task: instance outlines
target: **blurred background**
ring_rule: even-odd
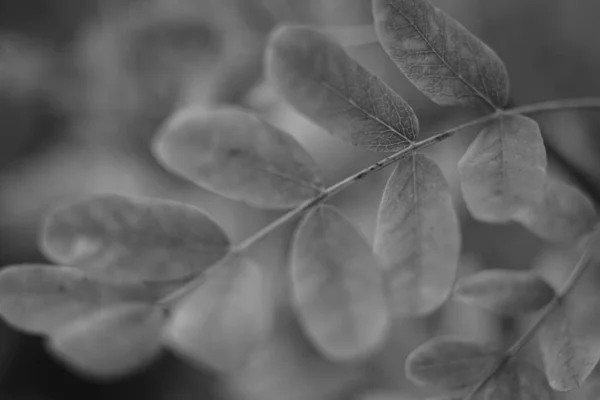
[[[330,184],[380,159],[384,155],[360,150],[334,139],[286,106],[263,79],[262,57],[266,35],[278,22],[289,21],[318,25],[341,42],[352,56],[387,82],[412,105],[421,121],[422,138],[477,116],[465,110],[438,108],[408,83],[375,41],[369,0],[0,0],[0,265],[47,262],[37,249],[37,234],[41,216],[55,204],[105,191],[175,199],[201,206],[222,225],[235,242],[243,239],[279,214],[254,210],[194,187],[161,169],[148,150],[155,132],[173,111],[190,104],[237,104],[253,110],[296,137],[317,160]],[[148,370],[115,382],[96,382],[77,376],[47,355],[42,339],[17,332],[0,321],[0,399],[84,399],[88,398],[302,400],[372,398],[416,399],[437,393],[413,387],[404,377],[404,359],[409,351],[432,336],[444,333],[510,344],[518,335],[527,320],[495,317],[452,301],[429,318],[398,320],[382,352],[364,365],[338,365],[322,359],[301,333],[287,303],[285,280],[287,242],[293,225],[256,247],[256,256],[269,269],[276,320],[272,337],[245,371],[223,377],[202,366],[192,366],[168,352]],[[496,50],[506,64],[511,80],[513,105],[567,97],[600,96],[600,25],[600,2],[593,0],[436,0],[437,4]],[[517,225],[487,225],[472,221],[461,201],[456,175],[456,164],[476,132],[467,131],[427,151],[441,166],[454,191],[463,226],[463,256],[459,270],[460,276],[486,268],[537,269],[558,287],[578,256],[574,248],[547,245]],[[552,170],[584,191],[597,206],[600,202],[600,112],[568,112],[535,116],[542,127]],[[368,238],[372,236],[379,199],[389,171],[381,171],[331,200],[358,224]],[[579,320],[589,329],[599,329],[594,302],[588,300],[599,292],[599,272],[592,270],[574,296]],[[594,386],[593,382],[563,398],[582,399]],[[538,360],[534,346],[529,346],[522,355]]]

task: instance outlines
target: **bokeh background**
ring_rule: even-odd
[[[238,104],[256,111],[270,121],[295,136],[317,160],[330,184],[378,160],[382,155],[353,148],[333,138],[286,106],[263,78],[262,55],[266,35],[279,22],[290,21],[320,25],[342,42],[350,54],[392,86],[412,105],[421,121],[423,138],[476,116],[469,111],[436,107],[405,80],[374,39],[368,0],[0,0],[0,267],[17,263],[47,262],[37,249],[37,231],[43,213],[58,203],[105,191],[176,199],[195,204],[209,212],[236,242],[243,239],[279,214],[275,212],[261,212],[194,187],[162,170],[150,153],[150,141],[172,111],[190,104]],[[404,360],[408,352],[428,338],[441,333],[511,344],[528,320],[495,317],[452,301],[429,318],[398,320],[386,349],[364,365],[337,365],[323,360],[301,333],[287,303],[285,283],[287,242],[292,224],[256,247],[256,256],[269,268],[276,321],[273,337],[248,368],[230,376],[220,376],[200,365],[191,365],[169,351],[149,369],[116,382],[97,382],[75,375],[48,356],[40,339],[17,332],[0,321],[0,399],[208,399],[299,400],[379,398],[415,399],[435,393],[414,387],[404,379]],[[568,97],[600,95],[600,3],[596,0],[436,0],[437,4],[496,50],[509,70],[514,105]],[[463,275],[486,268],[537,269],[558,287],[578,256],[574,248],[545,244],[517,225],[486,225],[471,220],[462,203],[456,177],[456,164],[476,131],[467,131],[427,151],[441,166],[455,193],[463,230],[463,256],[458,274]],[[542,127],[552,170],[584,191],[596,205],[600,204],[600,112],[568,112],[536,116]],[[382,171],[332,199],[371,238],[378,202],[389,171]],[[588,330],[600,322],[600,302],[592,300],[600,288],[598,270],[591,270],[573,297],[579,320]],[[595,384],[591,383],[563,398],[582,400]],[[522,356],[538,359],[534,346],[528,346]]]

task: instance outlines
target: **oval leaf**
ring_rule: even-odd
[[[4,268],[0,273],[0,314],[11,324],[22,330],[32,333],[48,334],[68,323],[106,306],[128,301],[135,301],[150,303],[156,300],[152,293],[143,286],[130,284],[115,284],[95,281],[85,276],[83,272],[77,268],[40,265],[17,265]]]
[[[335,360],[345,360],[363,356],[375,349],[385,336],[389,323],[389,318],[382,278],[382,268],[365,240],[354,225],[332,206],[319,207],[306,215],[295,233],[291,257],[291,272],[293,297],[302,324],[308,335],[319,349],[329,358]]]
[[[269,308],[265,294],[263,274],[260,267],[247,257],[236,257],[219,266],[208,278],[206,282],[176,308],[172,320],[167,328],[167,339],[169,344],[184,357],[190,357],[195,361],[206,364],[222,372],[230,372],[243,366],[257,346],[265,339],[269,324]]]
[[[307,28],[297,27],[284,27],[274,31],[268,45],[266,59],[267,75],[286,100],[301,113],[337,137],[356,146],[375,151],[397,151],[407,147],[416,140],[419,128],[417,117],[408,104],[381,81],[347,55],[343,49],[324,35]]]
[[[507,104],[509,93],[509,81],[505,67],[498,55],[463,26],[426,0],[373,0],[373,4],[376,32],[384,49],[399,68],[417,88],[437,104],[444,106],[467,106],[485,108],[501,108]]]
[[[160,338],[165,316],[164,310],[144,304],[133,304],[129,303],[103,309],[81,318],[61,328],[52,335],[49,342],[49,348],[58,357],[79,373],[102,379],[112,379],[136,372],[149,364],[160,354],[161,348]]]
[[[293,207],[306,200],[319,194],[324,186],[314,160],[292,136],[272,126],[253,115],[234,108],[228,108],[206,111],[196,108],[189,108],[176,113],[166,124],[154,145],[154,150],[157,157],[166,167],[206,189],[233,200],[241,201],[258,208],[281,209]]]
[[[461,243],[461,235],[458,221],[448,185],[440,169],[434,162],[423,155],[415,155],[399,162],[388,181],[380,205],[374,244],[375,252],[382,260],[389,271],[390,277],[386,280],[391,287],[392,303],[391,308],[395,314],[426,314],[441,306],[451,293],[455,278]]]
[[[229,240],[221,228],[202,211],[192,206],[172,201],[129,197],[113,194],[102,194],[61,207],[49,215],[42,228],[41,246],[45,254],[57,263],[84,268],[88,273],[116,280],[144,280],[155,281],[182,278],[198,273],[220,260],[229,250]]]
[[[497,270],[487,270],[468,276],[459,280],[455,288],[455,297],[461,300],[496,313],[513,315],[536,311],[546,306],[555,297],[555,290],[536,273],[529,271]]]
[[[497,223],[510,221],[525,208],[540,201],[543,196],[543,190],[547,160],[544,145],[538,124],[531,119],[520,115],[498,117],[486,125],[467,150],[459,162],[458,168],[464,199],[469,210],[476,219],[487,222]]]
[[[483,345],[479,343],[448,337],[437,337],[423,344],[417,348],[407,357],[405,366],[407,377],[416,384],[423,386],[433,386],[449,390],[466,388],[476,383],[490,373],[500,358],[501,353],[490,345]]]
[[[507,364],[482,390],[478,399],[485,400],[552,400],[553,396],[552,391],[548,385],[543,374],[537,367],[525,362],[513,362]]]

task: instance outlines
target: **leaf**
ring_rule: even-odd
[[[423,386],[432,386],[450,390],[467,388],[484,378],[492,371],[502,354],[492,346],[450,337],[439,337],[428,341],[412,351],[407,358],[405,366],[407,377],[416,384]]]
[[[50,334],[64,325],[78,318],[85,316],[104,307],[130,301],[150,303],[156,300],[151,292],[141,285],[109,283],[92,280],[84,275],[83,271],[71,267],[40,265],[17,265],[4,268],[0,273],[0,313],[4,319],[12,325],[30,333]]]
[[[584,235],[590,233],[598,221],[598,216],[591,201],[577,188],[547,175],[544,185],[544,195],[541,201],[531,205],[515,218],[535,234],[546,241],[560,243],[564,242],[569,243],[575,242]]]
[[[487,310],[502,314],[513,315],[537,311],[544,307],[551,302],[555,295],[554,289],[538,275],[531,271],[501,270],[485,270],[463,278],[458,281],[455,290],[455,297],[462,301],[470,303]]]
[[[58,358],[62,360],[75,370],[86,375],[103,379],[112,379],[136,372],[151,363],[161,353],[161,331],[165,317],[164,310],[144,304],[129,303],[102,309],[74,321],[61,328],[52,335],[49,342],[49,348]]]
[[[391,287],[392,309],[395,314],[427,314],[442,305],[452,292],[461,245],[461,232],[448,185],[439,167],[430,159],[423,155],[415,155],[399,162],[388,180],[380,206],[374,243],[375,252],[389,270],[388,283]]]
[[[497,223],[510,221],[526,207],[537,202],[542,198],[547,160],[544,145],[538,124],[531,119],[520,115],[498,117],[486,125],[469,147],[459,163],[458,168],[463,195],[468,209],[475,218],[487,222]]]
[[[561,304],[547,319],[540,329],[538,335],[539,344],[545,368],[545,372],[551,387],[558,391],[569,391],[582,385],[591,373],[600,360],[600,345],[591,340],[586,340],[576,337],[569,328],[570,322],[568,309],[565,304]]]
[[[298,111],[337,137],[356,146],[375,151],[396,151],[406,148],[417,139],[419,127],[417,118],[410,106],[380,80],[347,55],[343,49],[325,36],[310,29],[301,27],[283,27],[276,30],[271,36],[267,47],[266,60],[267,76],[285,99]]]
[[[290,208],[317,195],[322,191],[323,183],[314,160],[292,136],[270,125],[253,115],[234,108],[224,108],[208,111],[195,108],[189,108],[178,112],[166,123],[154,146],[155,155],[166,167],[206,189],[233,200],[243,201],[254,207],[278,209]]]
[[[504,64],[495,52],[471,33],[462,25],[426,0],[372,0],[376,31],[383,48],[399,68],[416,87],[434,102],[443,106],[466,106],[482,108],[501,108],[507,104],[509,95],[509,81]]]
[[[325,206],[316,209],[307,214],[298,227],[294,236],[291,257],[291,273],[293,300],[303,327],[318,349],[326,356],[335,361],[347,360],[365,356],[374,350],[383,340],[388,330],[389,318],[382,279],[382,269],[367,243],[355,226],[333,207]]]
[[[229,240],[221,228],[202,211],[192,206],[172,201],[131,197],[114,194],[102,194],[61,207],[49,215],[43,226],[41,236],[41,247],[45,254],[56,263],[81,267],[91,274],[118,280],[172,280],[196,274],[220,260],[229,250]]]
[[[169,345],[184,356],[224,372],[230,372],[243,366],[256,348],[265,339],[269,326],[269,310],[265,295],[264,279],[261,267],[248,258],[237,256],[231,260],[219,266],[203,285],[177,307],[171,322],[167,328],[167,338]]]
[[[486,400],[553,400],[553,395],[542,373],[537,367],[525,362],[518,362],[512,361],[505,366],[484,388],[477,399]]]

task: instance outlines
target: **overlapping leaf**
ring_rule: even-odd
[[[537,274],[531,271],[499,270],[487,270],[465,277],[458,281],[455,290],[455,297],[463,301],[471,303],[479,307],[501,314],[516,315],[536,311],[546,306],[555,297],[555,290]]]
[[[165,125],[155,143],[154,150],[158,159],[168,168],[204,188],[231,199],[245,202],[253,207],[278,209],[291,208],[321,192],[323,185],[321,176],[313,159],[292,136],[274,127],[251,114],[234,108],[225,108],[207,111],[191,108],[176,113]]]
[[[505,366],[482,390],[477,398],[483,400],[552,400],[553,396],[552,392],[543,374],[538,368],[531,364],[524,362],[518,362],[512,361]]]
[[[292,291],[295,305],[298,311],[303,327],[318,348],[328,357],[335,360],[347,360],[364,356],[372,352],[385,336],[389,323],[389,318],[382,279],[382,268],[365,240],[351,222],[330,205],[318,208],[307,214],[297,229],[293,242],[291,264]]]
[[[390,57],[415,86],[437,104],[444,106],[469,106],[483,108],[501,108],[507,104],[509,93],[509,82],[505,66],[497,54],[455,20],[433,5],[427,0],[373,0],[373,5],[376,29],[380,42]]]
[[[547,163],[545,149],[538,124],[531,119],[520,115],[501,116],[486,125],[467,150],[459,163],[458,168],[464,200],[473,217],[486,222],[508,222],[532,204],[536,204],[542,199],[546,165]]]
[[[49,215],[42,229],[41,246],[46,255],[59,264],[76,266],[85,269],[88,273],[116,280],[146,280],[151,281],[172,280],[198,273],[217,262],[229,251],[229,240],[221,228],[202,211],[190,205],[164,200],[126,197],[114,194],[103,194],[61,207]]]
[[[439,167],[431,160],[423,155],[415,155],[399,162],[387,183],[380,206],[374,244],[375,251],[389,271],[387,281],[391,288],[392,303],[391,308],[394,313],[403,314],[425,314],[431,312],[444,303],[451,293],[455,278],[461,242],[459,223],[456,215],[448,185]]]
[[[417,138],[419,127],[417,118],[408,104],[381,81],[348,56],[342,48],[321,34],[307,28],[297,27],[283,27],[273,32],[268,45],[266,59],[267,76],[287,101],[300,112],[332,134],[354,145],[376,151],[397,151],[406,147]]]

